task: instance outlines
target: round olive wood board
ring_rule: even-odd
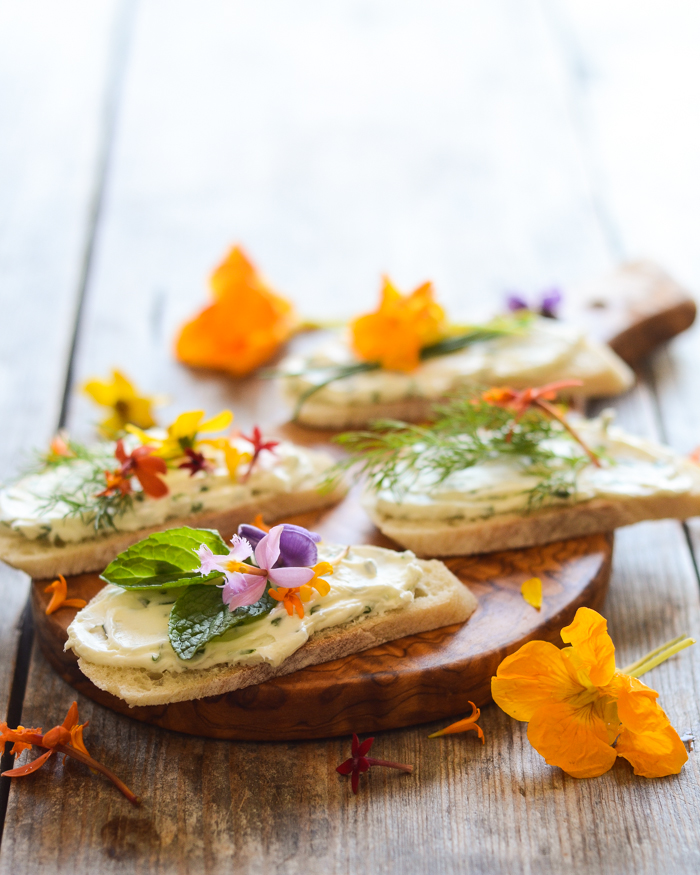
[[[160,727],[196,735],[221,739],[290,740],[372,732],[457,716],[469,712],[468,700],[482,706],[490,701],[490,681],[502,659],[530,639],[542,639],[561,645],[559,630],[570,622],[579,606],[599,608],[605,597],[610,576],[613,536],[600,534],[531,548],[447,560],[446,564],[476,595],[479,607],[467,623],[404,638],[339,660],[314,666],[261,684],[214,697],[162,706],[130,708],[125,702],[95,687],[78,669],[75,655],[63,651],[67,629],[76,611],[66,607],[49,616],[44,613],[50,596],[44,592],[46,581],[33,582],[32,605],[38,640],[46,657],[62,677],[84,695],[120,713]],[[68,596],[91,599],[103,585],[95,573],[68,578]],[[520,589],[524,580],[537,575],[543,580],[543,606],[539,612],[524,601]],[[394,546],[377,533],[355,540]],[[333,528],[332,519],[317,526],[323,532]]]

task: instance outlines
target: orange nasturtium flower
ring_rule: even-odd
[[[445,335],[446,322],[444,309],[435,302],[432,283],[427,282],[408,295],[402,295],[385,276],[379,308],[374,312],[356,318],[350,326],[353,349],[360,359],[370,362],[379,362],[383,368],[396,371],[411,372],[421,363],[419,355],[422,348],[438,341]]]
[[[157,425],[152,410],[157,398],[141,395],[137,389],[121,371],[114,368],[111,381],[89,380],[83,386],[83,391],[99,405],[111,409],[112,414],[100,423],[100,429],[107,438],[117,437],[125,428],[128,423],[144,429]]]
[[[615,668],[615,647],[608,634],[606,620],[594,610],[583,607],[578,609],[573,622],[560,631],[563,641],[570,645],[561,650],[549,642],[531,640],[501,663],[491,684],[494,701],[510,716],[528,723],[528,739],[548,764],[559,767],[575,778],[595,777],[607,772],[620,755],[632,764],[635,774],[647,777],[660,777],[679,773],[688,756],[682,741],[657,702],[658,694],[633,676],[634,665],[628,675]]]
[[[225,260],[214,272],[210,281],[215,301],[183,326],[176,341],[176,357],[186,365],[225,371],[235,376],[245,376],[270,359],[298,328],[299,320],[292,304],[274,292],[239,247],[233,247]]]
[[[63,575],[59,574],[58,579],[54,581],[45,588],[44,592],[52,592],[52,596],[45,612],[48,616],[63,607],[75,607],[79,609],[85,607],[87,603],[84,599],[76,598],[67,599],[67,584]]]

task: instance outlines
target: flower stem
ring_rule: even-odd
[[[69,745],[57,744],[54,749],[59,752],[72,757],[108,778],[131,803],[136,806],[140,805],[141,801],[112,771],[91,757],[84,754],[75,748]]]
[[[557,420],[579,444],[588,456],[593,465],[600,468],[601,464],[597,456],[587,445],[576,431],[559,412],[554,406],[542,398],[537,398],[533,403],[538,406],[553,418]]]
[[[414,767],[413,765],[403,764],[367,757],[366,758],[367,762],[372,766],[379,766],[398,769],[408,773],[412,773]]]
[[[635,662],[621,669],[622,673],[634,677],[638,678],[679,652],[695,643],[695,639],[683,635],[671,640],[651,651],[643,657]]]

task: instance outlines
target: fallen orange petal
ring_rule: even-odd
[[[480,709],[476,707],[474,702],[468,701],[472,708],[472,713],[468,717],[454,723],[436,732],[429,735],[428,738],[434,738],[449,734],[456,734],[472,730],[476,731],[483,745],[486,741],[482,730],[475,722],[480,718]]]
[[[265,532],[270,533],[270,526],[266,525],[263,520],[262,514],[257,514],[253,521],[253,523],[251,524]]]
[[[541,610],[543,601],[542,588],[542,582],[540,578],[534,577],[525,581],[521,587],[521,592],[525,601],[537,610]]]

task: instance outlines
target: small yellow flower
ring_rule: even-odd
[[[205,415],[204,410],[186,412],[179,415],[167,429],[167,438],[152,437],[141,429],[133,426],[128,426],[126,430],[130,433],[135,435],[145,444],[156,447],[153,454],[167,460],[172,460],[182,457],[188,449],[196,450],[200,445],[211,445],[216,446],[221,439],[198,439],[199,432],[215,432],[228,428],[233,420],[232,411],[224,410],[210,420],[202,421]]]
[[[117,438],[129,423],[143,429],[151,428],[157,424],[152,411],[153,406],[156,401],[155,397],[142,395],[121,371],[113,369],[111,381],[89,380],[82,386],[83,390],[96,404],[111,409],[112,413],[100,425],[100,429],[107,438]]]

